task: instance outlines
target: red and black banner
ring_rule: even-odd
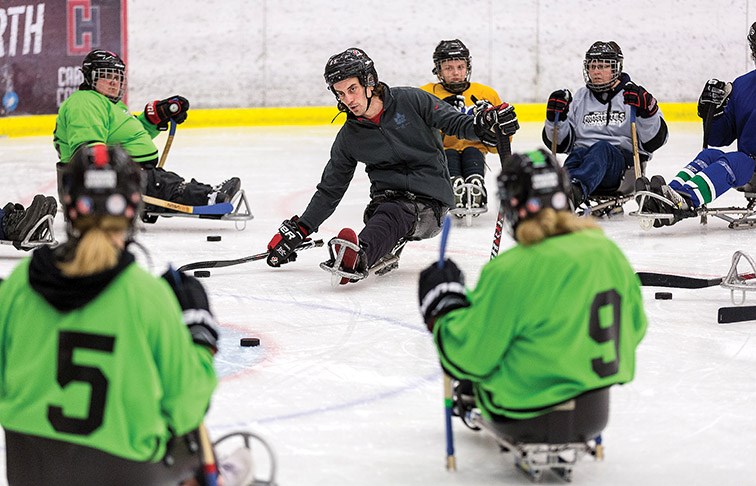
[[[56,114],[61,103],[82,83],[81,63],[86,54],[93,49],[105,49],[118,53],[126,62],[126,0],[49,0],[45,1],[29,0],[4,0],[0,5],[0,116],[43,114]]]

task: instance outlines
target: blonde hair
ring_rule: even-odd
[[[516,230],[515,235],[518,242],[523,245],[530,245],[538,243],[549,237],[570,233],[587,229],[601,229],[593,217],[579,217],[574,213],[566,211],[557,211],[552,208],[546,208],[539,212],[534,216],[523,221],[519,224]]]
[[[80,230],[81,236],[75,247],[73,258],[69,261],[61,262],[57,264],[63,275],[69,277],[81,277],[101,272],[115,267],[118,263],[123,248],[116,244],[119,238],[125,239],[125,233],[130,225],[130,220],[123,217],[109,216],[101,217],[87,217],[79,218],[75,223],[75,229]]]

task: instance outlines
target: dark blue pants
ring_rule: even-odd
[[[620,185],[626,167],[625,156],[621,150],[607,142],[600,141],[588,148],[583,147],[575,148],[566,159],[564,166],[568,173],[572,183],[579,183],[584,195],[592,195],[596,190],[609,191],[617,190]]]
[[[485,161],[485,156],[481,151],[474,147],[467,147],[461,152],[451,149],[445,149],[450,176],[453,177],[462,176],[464,179],[471,175],[484,175]]]

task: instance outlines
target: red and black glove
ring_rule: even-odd
[[[519,128],[517,116],[514,110],[514,106],[505,103],[495,106],[484,100],[476,101],[476,105],[473,111],[474,123],[474,129],[481,142],[488,146],[497,146],[496,127],[498,125],[503,135],[508,136],[514,135]]]
[[[188,110],[190,105],[187,99],[179,95],[175,95],[171,97],[163,100],[156,100],[147,104],[144,111],[146,119],[157,127],[159,131],[164,131],[168,129],[168,125],[171,119],[180,124],[186,120]]]
[[[572,95],[569,89],[564,88],[553,92],[550,96],[547,103],[547,110],[546,117],[548,121],[553,122],[556,120],[556,115],[559,114],[559,120],[564,121],[569,111],[569,106],[572,99]]]
[[[310,231],[306,228],[298,223],[299,218],[295,215],[291,219],[282,221],[277,234],[273,236],[268,245],[269,253],[266,262],[273,267],[278,267],[283,264],[295,261],[297,256],[296,249],[306,238]]]
[[[643,118],[648,118],[652,116],[658,111],[658,107],[656,99],[644,88],[628,80],[624,87],[624,103],[628,105],[635,106],[637,110],[637,115]]]

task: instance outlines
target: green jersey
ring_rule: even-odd
[[[548,412],[550,407],[594,389],[631,381],[634,375],[636,348],[645,333],[647,323],[643,308],[639,280],[619,248],[599,230],[587,230],[549,238],[531,246],[519,245],[501,254],[483,268],[476,288],[468,293],[470,306],[452,311],[436,320],[434,336],[444,368],[457,377],[473,381],[476,387],[476,396],[483,415],[488,418],[493,414],[519,419],[531,418]]]
[[[206,347],[193,343],[176,298],[166,282],[149,274],[131,261],[91,299],[68,311],[57,310],[29,283],[30,260],[20,264],[0,287],[0,426],[12,431],[92,447],[133,461],[156,462],[164,456],[171,433],[182,435],[196,428],[202,422],[217,381],[211,351]],[[86,286],[86,278],[66,280],[51,292],[59,296],[75,286],[75,280]],[[48,276],[42,284],[47,285],[55,276]]]
[[[103,95],[93,90],[80,90],[75,92],[61,104],[56,121],[54,136],[54,143],[61,162],[67,163],[75,151],[81,144],[102,143],[109,145],[120,144],[137,163],[151,162],[156,164],[158,152],[153,140],[159,132],[155,125],[146,120],[143,112],[137,116],[132,115],[125,104],[121,101],[114,103]]]

